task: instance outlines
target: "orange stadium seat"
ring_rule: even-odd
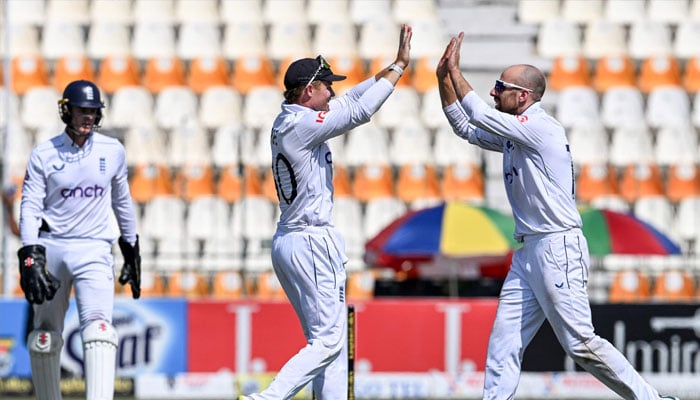
[[[154,297],[159,297],[165,295],[165,279],[163,275],[155,273],[151,271],[142,271],[141,278],[141,298]],[[120,293],[124,295],[130,294],[130,289],[122,287]]]
[[[260,272],[252,281],[248,281],[250,286],[251,282],[256,287],[248,289],[248,293],[255,293],[255,297],[260,300],[285,300],[287,299],[284,291],[276,275],[272,270]]]
[[[663,195],[664,193],[663,182],[660,169],[656,164],[631,164],[624,167],[619,184],[620,195],[628,202],[633,202],[641,197]]]
[[[209,291],[208,284],[205,276],[195,271],[177,271],[169,273],[166,295],[172,297],[200,298],[208,295]]]
[[[669,167],[666,178],[666,196],[673,202],[677,202],[685,198],[700,195],[700,170],[696,164],[674,164]]]
[[[646,58],[642,61],[638,78],[638,86],[642,92],[649,93],[654,89],[663,86],[681,86],[681,70],[680,65],[677,59],[669,54],[665,56],[654,56]]]
[[[78,56],[64,56],[57,59],[54,65],[53,80],[55,89],[62,93],[63,89],[72,81],[82,79],[91,81],[95,81],[95,73],[91,61],[84,55]]]
[[[582,165],[577,178],[576,185],[576,193],[578,201],[590,202],[599,197],[619,194],[615,169],[605,164],[586,164]]]
[[[558,91],[569,87],[582,86],[591,86],[591,78],[590,69],[586,58],[580,55],[571,55],[569,56],[562,56],[555,58],[548,81],[549,87],[553,90]]]
[[[688,59],[685,63],[685,67],[683,71],[682,78],[682,84],[686,91],[690,93],[695,93],[700,91],[700,56],[696,56]]]
[[[227,86],[231,83],[229,82],[230,74],[228,65],[225,59],[220,56],[215,57],[201,57],[193,59],[190,63],[186,79],[188,86],[193,89],[196,94],[201,94],[209,88],[216,86]]]
[[[221,169],[216,185],[216,194],[228,202],[231,203],[238,201],[243,195],[243,178],[240,173],[238,165],[230,165],[232,166],[227,166]]]
[[[437,174],[434,167],[430,165],[411,164],[407,164],[399,167],[396,185],[396,194],[398,198],[405,202],[409,203],[418,200],[425,199],[440,198],[440,193]]]
[[[441,189],[442,197],[447,200],[457,200],[482,202],[485,197],[485,192],[483,175],[481,169],[477,166],[473,164],[454,164],[448,166],[444,169],[441,184]]]
[[[263,196],[274,202],[278,202],[277,194],[274,177],[273,173],[271,168],[267,168],[263,171],[262,188],[263,192]]]
[[[135,166],[130,182],[131,193],[133,200],[139,203],[146,203],[156,196],[173,194],[172,179],[168,167],[164,165],[141,164]]]
[[[378,56],[371,59],[369,69],[368,69],[366,78],[369,78],[369,76],[374,76],[378,72],[389,66],[393,61],[393,56]],[[395,87],[407,87],[411,85],[411,83],[413,72],[410,66],[406,68],[405,67],[403,77],[399,79]]]
[[[174,182],[174,191],[176,195],[184,199],[188,202],[198,197],[212,195],[215,193],[215,181],[213,168],[209,165],[185,165],[178,169],[175,175]]]
[[[392,170],[390,166],[385,164],[379,165],[376,164],[372,165],[364,165],[356,168],[352,185],[353,196],[359,200],[365,202],[369,200],[377,198],[390,197],[394,197],[394,180]]]
[[[348,170],[347,168],[338,165],[334,165],[333,178],[334,196],[352,196],[351,182]]]
[[[436,87],[437,87],[437,80],[435,74],[435,70],[440,57],[428,56],[424,56],[417,59],[413,65],[414,71],[413,71],[411,83],[414,88],[419,94],[423,94]]]
[[[146,88],[152,93],[158,93],[168,86],[181,86],[185,85],[185,68],[183,60],[175,56],[170,57],[155,57],[148,59],[144,70],[143,83]]]
[[[261,173],[258,167],[254,165],[244,165],[244,196],[256,196],[263,195],[263,185],[262,180]]]
[[[275,85],[275,69],[271,60],[265,56],[247,56],[236,59],[233,66],[231,81],[234,88],[241,94],[247,94],[253,87]]]
[[[49,76],[46,61],[39,55],[23,55],[12,58],[12,62],[11,71],[13,80],[12,85],[12,89],[16,94],[21,95],[25,93],[30,88],[36,86],[45,86],[49,85]]]
[[[686,271],[678,270],[668,270],[659,274],[656,278],[652,294],[652,299],[656,301],[673,302],[688,302],[693,300],[696,289],[696,285],[693,276]]]
[[[650,299],[651,287],[651,281],[648,275],[643,272],[635,270],[623,270],[617,272],[610,287],[608,301],[612,303],[630,303],[647,301]]]
[[[599,58],[595,65],[592,78],[593,87],[599,92],[603,92],[612,87],[619,86],[636,86],[637,83],[635,66],[633,61],[628,55],[612,55]]]
[[[141,75],[138,63],[132,56],[122,55],[116,55],[104,58],[100,63],[97,74],[97,82],[99,87],[106,93],[111,95],[121,88],[128,86],[136,86],[141,84]]]
[[[236,271],[217,271],[212,278],[212,284],[211,295],[213,299],[231,300],[243,297],[243,280],[240,273]]]
[[[329,62],[333,71],[336,74],[347,76],[346,80],[333,82],[333,90],[339,95],[344,93],[351,88],[367,78],[367,74],[362,59],[356,56],[336,56],[329,58]]]
[[[377,272],[370,270],[361,270],[348,273],[346,285],[346,291],[347,299],[353,301],[364,301],[374,298],[374,291]]]

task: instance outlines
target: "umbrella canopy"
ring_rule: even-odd
[[[580,211],[583,223],[583,233],[587,240],[591,256],[602,256],[610,254],[641,255],[677,255],[682,253],[680,247],[664,234],[649,224],[632,215],[605,209],[587,209]]]
[[[409,212],[393,222],[365,244],[365,260],[369,265],[392,268],[398,271],[410,271],[421,264],[439,260],[468,260],[473,263],[485,264],[492,263],[501,264],[505,261],[507,266],[512,249],[518,245],[513,238],[514,224],[512,217],[489,208],[458,202],[449,202],[433,207]]]

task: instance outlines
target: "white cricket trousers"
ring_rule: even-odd
[[[319,400],[334,400],[347,399],[347,311],[345,301],[345,287],[346,281],[344,241],[338,232],[331,228],[309,227],[303,231],[285,232],[278,229],[272,244],[272,261],[274,270],[300,321],[307,344],[284,365],[270,385],[262,393],[250,395],[254,399],[282,400],[291,398],[312,380],[313,391]]]
[[[564,232],[525,236],[523,247],[515,252],[510,271],[506,278],[500,295],[498,307],[488,346],[483,399],[496,400],[513,399],[518,384],[524,351],[546,318],[564,350],[577,363],[624,399],[650,400],[659,398],[658,392],[645,381],[622,354],[606,340],[596,335],[592,323],[587,289],[589,258],[587,242],[580,229],[574,229]]]

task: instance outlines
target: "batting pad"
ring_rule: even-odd
[[[32,373],[32,379],[37,400],[61,400],[60,383],[60,352],[63,345],[63,340],[60,334],[56,332],[36,330],[29,333],[28,342]]]
[[[117,332],[111,324],[105,321],[97,320],[89,323],[82,332],[84,359],[84,366],[86,386],[86,400],[113,400],[116,357],[116,353],[118,342]]]

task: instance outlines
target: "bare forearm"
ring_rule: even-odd
[[[450,77],[446,76],[438,79],[438,83],[439,92],[441,100],[442,108],[444,108],[458,100]]]
[[[464,77],[459,69],[451,69],[449,74],[451,82],[454,88],[454,91],[457,97],[460,102],[469,92],[473,90],[473,89]]]

